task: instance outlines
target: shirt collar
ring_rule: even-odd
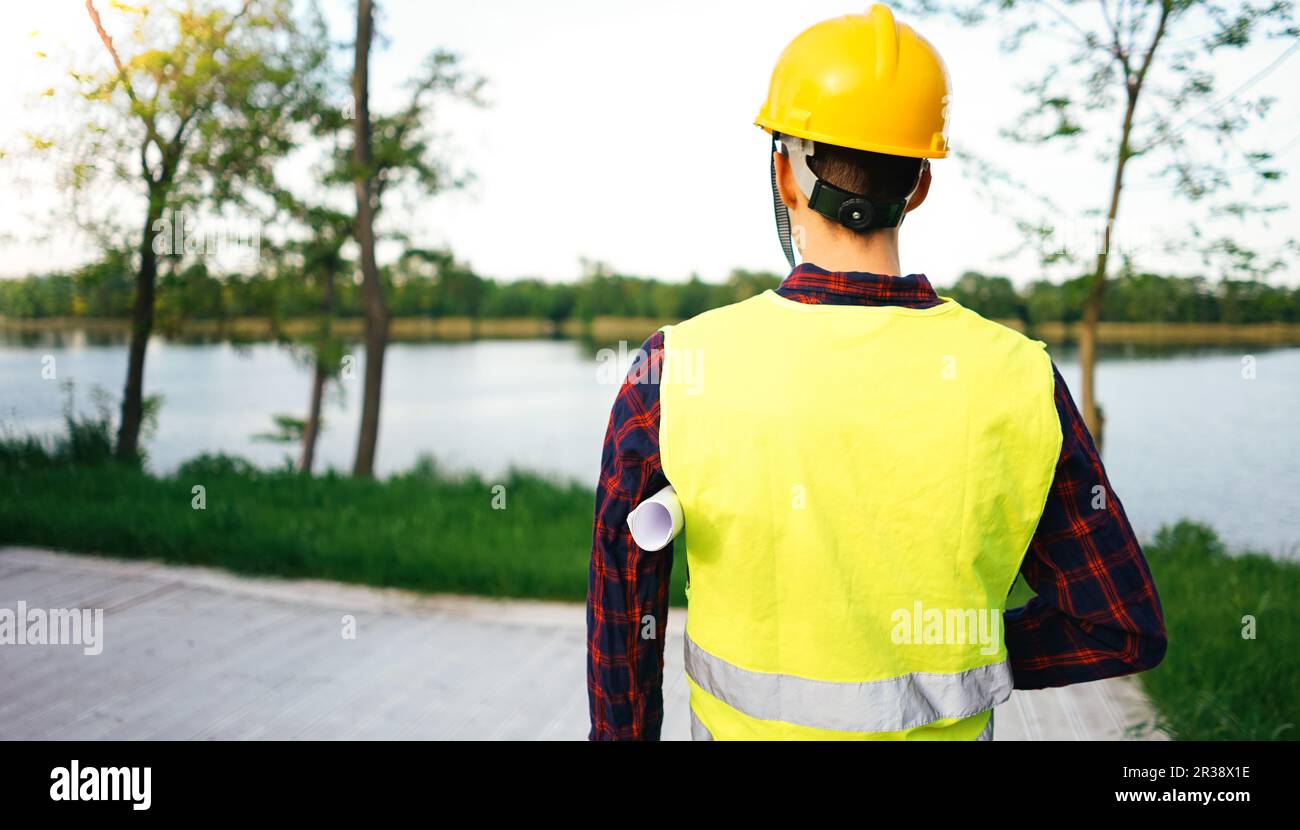
[[[794,268],[775,291],[780,295],[800,302],[845,305],[889,305],[916,308],[930,308],[942,302],[924,274],[912,274],[905,276],[893,276],[862,272],[830,272],[810,263],[802,263]]]

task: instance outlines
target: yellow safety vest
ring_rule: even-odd
[[[663,467],[683,506],[689,583],[686,652],[694,737],[711,739],[968,739],[992,737],[991,710],[1010,695],[1012,680],[1002,633],[1002,609],[1044,507],[1063,439],[1053,399],[1053,372],[1043,345],[948,300],[932,308],[801,304],[770,291],[665,329],[660,437]]]

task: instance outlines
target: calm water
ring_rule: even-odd
[[[1254,351],[1256,379],[1242,379],[1242,351],[1190,350],[1157,354],[1123,351],[1107,356],[1098,368],[1099,395],[1107,414],[1106,462],[1115,488],[1144,539],[1163,523],[1185,516],[1211,522],[1233,547],[1252,547],[1293,556],[1300,547],[1300,348]],[[443,464],[498,476],[511,465],[595,483],[601,442],[616,387],[599,381],[594,352],[578,343],[563,341],[481,341],[469,343],[394,344],[388,354],[378,464],[381,473],[404,469],[422,454],[432,454]],[[272,428],[273,413],[302,414],[307,404],[309,369],[277,345],[186,344],[155,339],[147,358],[146,391],[164,398],[157,431],[147,443],[152,469],[166,471],[200,452],[225,451],[272,466],[297,449],[253,439]],[[97,344],[80,335],[65,335],[32,342],[0,341],[0,421],[10,428],[40,432],[60,428],[65,395],[59,381],[74,381],[78,409],[89,409],[94,386],[119,395],[127,358],[124,344]],[[349,469],[359,420],[360,378],[333,388],[318,456],[322,465]],[[1078,366],[1072,352],[1058,348],[1053,352],[1071,389],[1078,389]],[[55,357],[56,380],[42,379],[41,364],[46,354]]]

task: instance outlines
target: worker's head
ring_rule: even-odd
[[[931,176],[928,160],[853,149],[820,142],[784,140],[773,156],[776,195],[787,210],[792,227],[839,236],[867,236],[895,232],[904,215],[919,206],[928,194]]]
[[[779,230],[785,223],[808,230],[867,235],[897,228],[906,213],[923,202],[931,183],[927,159],[946,157],[949,83],[946,68],[936,50],[910,27],[896,22],[888,6],[876,3],[867,13],[847,15],[818,23],[797,36],[783,52],[773,72],[767,99],[755,122],[780,142],[772,161],[773,192]]]

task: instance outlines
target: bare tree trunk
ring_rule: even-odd
[[[1113,234],[1122,192],[1123,176],[1130,152],[1130,141],[1138,90],[1130,87],[1118,150],[1109,208],[1095,270],[1084,310],[1080,340],[1081,393],[1084,421],[1099,451],[1103,442],[1103,416],[1095,395],[1095,373],[1098,330],[1107,274],[1108,259],[1113,240]]]
[[[321,414],[325,387],[331,374],[324,362],[330,352],[330,342],[332,335],[333,298],[334,288],[334,273],[328,268],[323,268],[320,273],[321,305],[322,321],[315,353],[310,407],[304,427],[299,470],[308,476],[312,472],[316,447],[321,427]]]
[[[1161,5],[1159,20],[1148,49],[1135,73],[1131,72],[1128,58],[1116,52],[1125,72],[1127,101],[1118,149],[1110,203],[1096,266],[1084,311],[1080,340],[1081,390],[1085,423],[1099,451],[1103,445],[1104,415],[1095,395],[1095,372],[1098,330],[1107,274],[1107,264],[1122,192],[1124,171],[1132,152],[1131,138],[1138,99],[1155,54],[1167,29],[1169,18],[1174,10],[1172,2],[1165,0]],[[1114,39],[1118,51],[1120,38],[1117,30]]]
[[[355,173],[353,182],[357,205],[356,236],[360,250],[366,318],[365,342],[366,354],[361,422],[353,473],[360,478],[373,476],[378,435],[384,355],[388,337],[389,315],[375,257],[374,218],[375,213],[373,167],[368,100],[368,56],[373,34],[373,12],[371,0],[359,0],[352,89],[355,107],[353,160]]]
[[[328,376],[319,358],[315,361],[312,384],[311,402],[303,433],[299,471],[306,475],[310,475],[312,471],[316,446],[320,427],[323,395]]]
[[[1107,273],[1108,258],[1122,189],[1122,178],[1127,159],[1128,139],[1132,123],[1133,102],[1130,98],[1122,136],[1106,223],[1094,273],[1084,310],[1080,338],[1081,395],[1084,421],[1099,451],[1103,442],[1103,429],[1101,409],[1096,399],[1095,388],[1095,372],[1098,331]]]
[[[163,200],[155,194],[151,193],[140,245],[140,268],[137,275],[131,337],[119,428],[115,453],[119,460],[133,462],[138,458],[139,440],[143,419],[143,382],[146,351],[153,327],[158,259],[153,246],[154,224],[161,217]]]

